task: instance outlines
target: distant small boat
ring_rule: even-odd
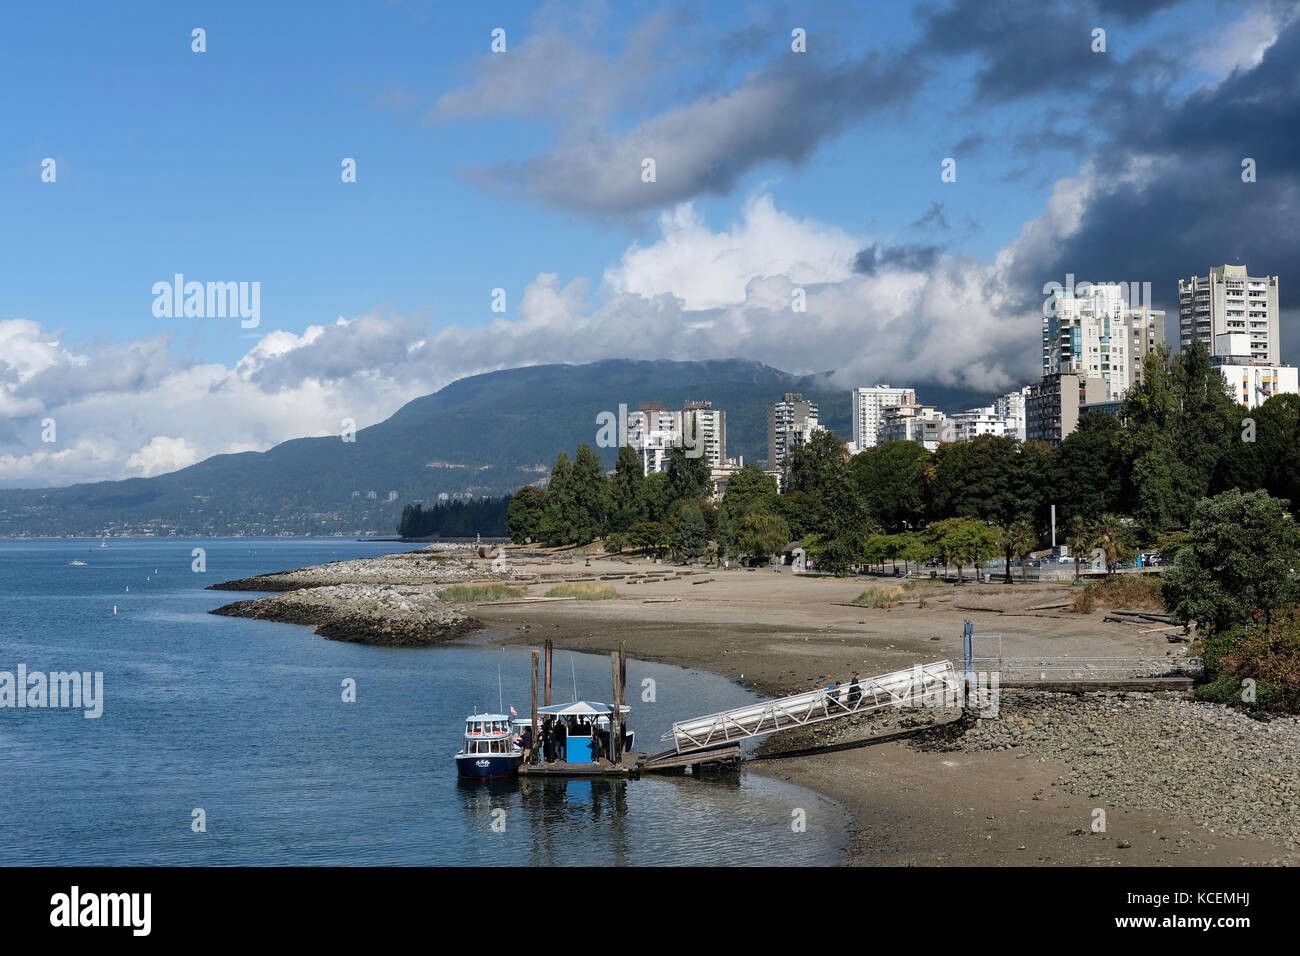
[[[106,548],[106,541],[101,539],[101,543],[100,547],[102,548]]]
[[[87,562],[82,561],[77,559],[72,560],[74,561],[69,562],[69,566],[80,567],[87,566]]]
[[[484,714],[467,717],[462,748],[455,756],[458,774],[463,777],[486,780],[510,775],[516,772],[523,760],[523,752],[516,739],[510,717],[502,714]]]

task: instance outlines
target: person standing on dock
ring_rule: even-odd
[[[567,762],[567,729],[564,721],[560,720],[556,722],[555,733],[555,749],[557,753],[557,759],[562,762]]]
[[[855,709],[862,696],[862,692],[859,682],[859,674],[855,672],[849,685],[848,702],[850,709]]]
[[[552,717],[547,717],[543,724],[542,732],[543,738],[543,755],[545,763],[552,763],[555,759],[555,737]]]
[[[532,752],[534,744],[533,735],[533,728],[531,722],[522,732],[520,736],[520,745],[523,752],[523,763],[531,763]]]

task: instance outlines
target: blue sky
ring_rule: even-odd
[[[155,473],[216,453],[336,430],[341,411],[367,424],[462,374],[535,362],[611,357],[755,357],[797,372],[837,367],[858,384],[893,374],[993,389],[1025,382],[1035,369],[1037,287],[1070,271],[1093,280],[1152,280],[1158,304],[1172,305],[1173,279],[1243,255],[1261,271],[1280,272],[1287,307],[1289,248],[1222,232],[1213,221],[1165,222],[1160,206],[1208,174],[1232,189],[1237,151],[1291,157],[1290,142],[1268,138],[1190,156],[1179,146],[1177,116],[1280,93],[1269,62],[1294,32],[1295,4],[1095,0],[1089,3],[658,4],[540,4],[326,3],[50,3],[3,13],[0,120],[0,346],[0,484],[27,485]],[[179,271],[191,280],[260,282],[261,325],[250,330],[227,318],[155,318],[151,286]],[[1294,204],[1294,163],[1273,177],[1278,161],[1250,196],[1269,217]],[[810,289],[806,344],[790,350],[788,319],[775,304],[795,285]],[[1124,228],[1162,255],[1114,255]],[[658,151],[658,183],[640,183],[637,159]],[[66,437],[41,444],[39,422],[53,416]],[[1152,179],[1162,162],[1180,166],[1187,178]],[[357,183],[340,182],[342,158],[357,160]],[[957,159],[957,182],[940,182],[942,158]],[[1106,28],[1107,53],[1090,51],[1092,28]],[[792,28],[807,30],[807,53],[791,51]],[[490,53],[491,30],[505,29],[507,52]],[[495,287],[507,290],[506,313],[489,310]],[[191,51],[192,28],[206,30],[206,53]],[[41,182],[44,158],[56,160],[57,182]]]

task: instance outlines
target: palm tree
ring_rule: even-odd
[[[1027,580],[1027,567],[1026,560],[1036,547],[1039,539],[1037,531],[1029,521],[1021,520],[1012,525],[1006,533],[1006,540],[1010,548],[1021,561],[1022,575],[1022,581]],[[1008,562],[1007,575],[1007,580],[1010,581],[1009,564]]]
[[[1066,544],[1074,558],[1076,581],[1080,576],[1080,555],[1085,552],[1090,552],[1098,543],[1098,534],[1096,530],[1088,525],[1081,517],[1077,516],[1070,521],[1067,529]]]
[[[1117,565],[1124,561],[1133,552],[1125,539],[1125,528],[1120,518],[1113,514],[1106,514],[1098,521],[1096,545],[1103,550],[1107,573],[1109,575],[1114,573]]]

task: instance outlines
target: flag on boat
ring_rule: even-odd
[[[511,705],[510,712],[511,716],[513,717],[518,716],[516,709],[512,706]]]

